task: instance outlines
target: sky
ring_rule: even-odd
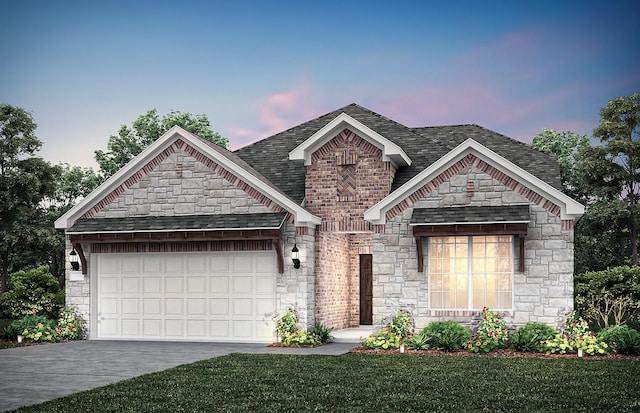
[[[600,111],[610,99],[640,91],[640,4],[637,0],[496,2],[492,1],[229,1],[20,1],[0,0],[0,102],[29,110],[38,126],[35,134],[44,142],[39,155],[51,162],[97,168],[93,151],[106,149],[109,136],[116,134],[121,124],[130,125],[139,116],[154,108],[161,114],[177,111],[208,115],[214,129],[228,139],[233,150],[354,102],[410,127],[475,123],[527,143],[544,129],[568,130],[589,136],[600,121]]]

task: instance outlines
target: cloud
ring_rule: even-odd
[[[250,126],[240,126],[232,125],[227,127],[228,135],[232,137],[232,147],[237,148],[277,133],[318,116],[320,106],[311,94],[311,87],[307,84],[299,84],[287,90],[271,94],[257,103],[257,123]]]

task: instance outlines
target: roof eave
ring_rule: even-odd
[[[434,178],[448,167],[468,154],[472,154],[495,167],[503,173],[519,182],[523,182],[527,186],[558,205],[561,210],[561,219],[576,219],[584,214],[584,206],[552,186],[493,151],[470,138],[469,138],[383,199],[364,213],[364,219],[376,225],[386,224],[386,212],[417,190],[425,183]]]
[[[343,112],[326,125],[312,135],[289,153],[289,159],[292,160],[304,161],[304,165],[307,166],[311,164],[311,155],[318,149],[343,130],[348,129],[382,150],[384,160],[392,162],[398,167],[403,166],[407,166],[411,164],[411,160],[401,147],[397,145],[387,138]]]

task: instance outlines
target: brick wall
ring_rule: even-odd
[[[318,321],[336,328],[343,328],[359,325],[359,254],[371,253],[372,225],[363,219],[363,215],[366,210],[389,194],[393,170],[389,162],[383,162],[381,150],[347,129],[313,153],[311,163],[306,170],[306,209],[323,219],[316,236],[316,317]]]

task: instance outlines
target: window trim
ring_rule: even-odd
[[[471,261],[471,257],[473,254],[473,237],[478,235],[457,234],[456,237],[467,237],[468,252],[467,285],[467,308],[448,308],[440,307],[436,308],[432,307],[431,293],[432,288],[431,279],[431,271],[430,264],[428,265],[427,278],[427,286],[428,306],[430,310],[443,311],[475,311],[481,309],[473,307],[473,301],[474,289],[472,288],[473,284],[473,273]],[[511,293],[511,308],[496,308],[496,310],[501,310],[508,311],[513,309],[514,301],[515,263],[513,260],[515,259],[515,241],[516,235],[510,234],[483,234],[486,235],[508,235],[512,237],[511,242],[512,254],[512,258],[510,274]],[[427,249],[429,252],[430,244],[430,237],[427,238]],[[442,237],[451,236],[453,235],[439,235],[433,237]]]
[[[528,228],[528,223],[487,223],[483,224],[462,224],[440,225],[413,225],[413,234],[416,243],[418,262],[418,272],[424,272],[424,259],[422,245],[422,238],[449,236],[464,236],[487,235],[510,235],[518,238],[519,242],[519,263],[518,270],[520,273],[524,272],[524,243]]]

